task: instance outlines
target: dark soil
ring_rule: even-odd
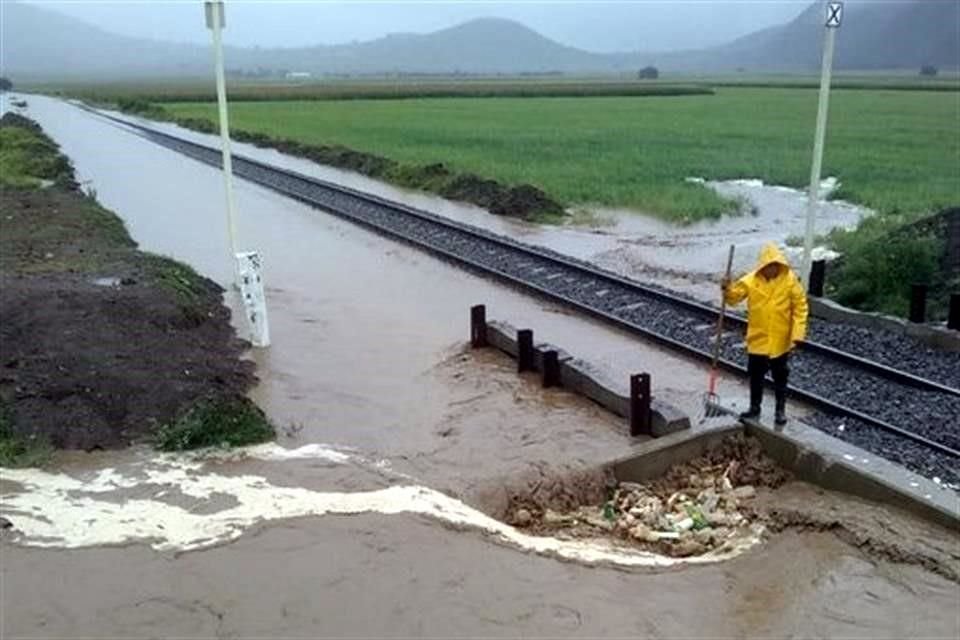
[[[218,285],[171,260],[137,251],[119,219],[76,190],[55,186],[39,190],[1,189],[2,211],[0,226],[0,402],[9,415],[14,436],[43,438],[60,448],[90,449],[119,447],[148,436],[187,407],[204,398],[241,396],[254,382],[253,363],[239,359],[247,345],[236,337]]]
[[[0,119],[1,126],[15,126],[30,130],[36,133],[41,133],[42,129],[37,123],[32,120],[14,112],[6,112]]]

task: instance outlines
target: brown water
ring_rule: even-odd
[[[430,425],[446,419],[449,403],[481,405],[470,385],[452,384],[448,376],[436,374],[437,367],[461,350],[468,333],[469,306],[487,303],[488,317],[535,329],[536,340],[550,341],[626,380],[631,372],[651,371],[657,395],[695,412],[707,373],[700,364],[686,361],[584,317],[452,267],[417,250],[383,238],[244,181],[237,181],[239,249],[258,249],[263,255],[273,346],[255,353],[262,383],[256,394],[281,424],[297,423],[305,441],[346,442],[354,446],[423,449]],[[104,205],[120,213],[142,248],[180,258],[225,285],[231,277],[223,210],[222,180],[219,171],[173,153],[80,110],[51,99],[31,97],[30,112],[74,160],[80,179],[89,181]],[[557,410],[595,414],[591,406],[554,393]],[[503,360],[502,382],[512,390],[520,385]],[[538,419],[540,403],[527,416],[519,406],[515,423]],[[743,393],[739,383],[730,380],[731,392]]]
[[[582,566],[496,544],[476,529],[465,531],[413,514],[332,515],[273,521],[264,502],[265,520],[225,546],[175,555],[141,545],[68,550],[34,549],[2,543],[1,628],[4,637],[295,636],[478,636],[555,635],[685,637],[727,636],[957,637],[957,585],[916,568],[873,560],[829,534],[782,534],[760,549],[723,564],[657,573]],[[253,395],[287,433],[279,441],[290,447],[322,442],[353,457],[336,465],[323,456],[295,460],[247,459],[188,471],[221,474],[220,486],[247,477],[251,488],[278,487],[269,500],[283,500],[283,489],[351,494],[416,483],[473,501],[492,485],[520,474],[596,465],[630,452],[621,421],[562,391],[543,391],[532,378],[518,378],[509,359],[491,352],[464,353],[469,305],[484,302],[492,318],[512,321],[625,379],[630,372],[651,370],[657,395],[695,412],[706,373],[702,368],[584,318],[465,272],[250,184],[237,181],[240,247],[263,252],[273,347],[254,353],[262,382]],[[141,247],[182,259],[223,284],[232,277],[223,220],[222,178],[217,171],[175,154],[59,101],[29,96],[30,112],[73,160],[81,179],[90,180],[101,202],[122,216]],[[229,510],[235,503],[226,492],[187,494],[189,485],[169,479],[154,485],[144,479],[119,497],[127,510],[143,505],[133,524],[172,527],[168,512],[150,506],[167,487],[169,500],[185,509]],[[71,478],[89,479],[105,466],[147,474],[150,452],[140,451],[66,456],[63,469]],[[98,533],[97,509],[91,507],[85,531]],[[722,393],[742,396],[740,384],[726,379]]]
[[[478,535],[447,530],[413,517],[357,516],[276,523],[223,548],[164,558],[142,547],[62,552],[18,549],[4,555],[4,637],[104,637],[481,637],[558,636],[684,638],[735,637],[950,638],[958,632],[956,585],[914,568],[873,563],[829,534],[783,534],[760,551],[723,564],[658,574],[585,567],[493,546]]]

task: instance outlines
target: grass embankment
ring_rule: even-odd
[[[31,120],[7,113],[0,122],[0,197],[5,205],[0,227],[0,356],[5,372],[0,384],[0,466],[41,465],[55,448],[93,449],[121,446],[135,440],[148,440],[165,449],[221,444],[236,445],[262,441],[273,436],[273,426],[241,393],[253,382],[251,365],[239,360],[244,346],[236,340],[229,322],[229,311],[222,305],[220,288],[185,265],[163,257],[138,251],[120,219],[77,190],[71,163]]]
[[[22,121],[20,126],[0,126],[0,186],[11,188],[36,188],[47,182],[54,183],[62,187],[73,188],[73,171],[68,159],[60,154],[53,142],[41,134],[40,129],[28,121]]]

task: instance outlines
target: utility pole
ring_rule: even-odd
[[[227,229],[232,261],[237,252],[236,238],[235,207],[232,178],[232,157],[230,143],[228,115],[226,96],[222,41],[222,30],[225,26],[224,0],[206,0],[205,5],[206,24],[212,33],[219,116],[219,126],[221,141],[222,163],[225,187],[227,210]]]
[[[809,189],[805,236],[801,276],[805,287],[808,286],[811,267],[816,214],[818,206],[823,151],[828,108],[835,38],[842,21],[843,2],[826,2],[825,31],[819,97]]]
[[[221,142],[223,173],[225,186],[227,213],[227,230],[234,276],[234,284],[240,290],[250,330],[252,345],[266,348],[271,343],[262,275],[262,258],[257,251],[238,252],[237,248],[232,163],[226,95],[222,40],[222,31],[225,26],[224,0],[205,0],[205,11],[206,25],[212,32]]]

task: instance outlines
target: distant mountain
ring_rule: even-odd
[[[373,72],[399,70],[415,72],[443,72],[458,71],[474,73],[492,72],[496,73],[593,70],[602,69],[609,65],[604,56],[561,45],[516,22],[494,18],[481,18],[425,35],[409,34],[389,36],[365,43],[311,49],[317,56],[314,62],[326,70],[351,70]]]
[[[468,73],[607,72],[631,70],[653,63],[663,71],[720,72],[743,68],[748,71],[814,71],[819,68],[823,26],[823,5],[816,3],[788,24],[761,30],[724,45],[699,51],[660,53],[627,52],[616,54],[594,53],[559,44],[518,23],[504,19],[484,18],[428,34],[395,34],[362,43],[294,48],[226,48],[227,67],[240,70],[297,71],[316,73]],[[87,78],[119,79],[168,76],[183,77],[208,75],[211,62],[207,46],[161,42],[115,35],[75,19],[37,6],[4,1],[0,38],[3,50],[3,74],[14,77]],[[950,69],[960,67],[960,3],[956,0],[917,0],[909,2],[875,2],[847,1],[845,20],[838,38],[835,64],[838,69],[917,69],[927,63]]]
[[[428,34],[394,34],[364,43],[296,48],[225,48],[226,66],[236,69],[266,69],[331,73],[389,73],[398,71],[432,73],[502,73],[564,71],[600,71],[610,66],[604,56],[561,45],[516,22],[486,17]],[[63,77],[96,76],[116,78],[208,74],[211,62],[209,48],[197,45],[167,43],[114,35],[73,18],[31,5],[5,1],[2,31],[4,73],[10,75]]]
[[[874,69],[917,69],[926,64],[955,69],[960,65],[960,3],[956,0],[914,0],[903,2],[849,1],[845,3],[843,23],[836,37],[835,67],[839,69],[869,70]],[[759,31],[714,49],[711,53],[726,66],[748,67],[752,69],[799,70],[814,70],[820,67],[824,18],[823,4],[814,4],[788,24]]]
[[[200,73],[199,60],[211,57],[202,47],[119,36],[60,13],[30,5],[0,0],[3,4],[0,28],[0,45],[2,49],[3,74],[11,76],[49,76],[60,77],[83,76],[121,77],[126,76],[189,73]]]

